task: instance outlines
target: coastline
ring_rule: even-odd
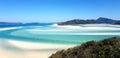
[[[21,49],[28,50],[41,49],[67,49],[65,48],[76,46],[74,45],[69,45],[65,44],[67,45],[61,44],[56,44],[42,43],[37,43],[33,42],[35,43],[31,42],[27,42],[19,41],[12,40],[8,40],[9,43],[16,47],[20,48]],[[32,47],[33,46],[35,47]]]
[[[52,54],[59,50],[66,49],[76,46],[77,45],[58,44],[57,44],[41,43],[31,42],[19,41],[7,39],[4,39],[0,38],[0,58],[47,58]],[[56,30],[58,29],[49,29],[51,30],[47,29],[49,30],[45,29],[47,30],[41,29],[34,29],[28,32],[33,32],[48,31],[52,32],[55,31],[61,31],[59,32],[64,31],[69,31],[74,30],[78,29],[76,30],[82,30],[80,31],[85,30],[86,32],[86,30],[90,31],[93,30],[91,31],[100,30],[120,30],[120,28],[108,27],[101,27],[95,26],[94,28],[92,24],[91,26],[93,27],[89,27],[73,26],[69,25],[63,26],[54,25],[55,27],[60,28],[62,29],[58,30],[60,29]],[[106,33],[108,32],[104,32],[102,33],[64,33],[64,35],[118,35],[120,34],[119,32],[115,33],[116,32],[112,32]],[[16,29],[23,28],[21,27],[12,27],[8,28],[0,28],[0,31],[4,31],[7,30]],[[57,34],[60,35],[60,33]],[[48,32],[47,34],[49,34]],[[52,34],[51,32],[50,34]]]
[[[0,44],[1,45],[0,50],[0,58],[47,58],[52,54],[59,50],[63,49],[67,49],[68,48],[73,47],[73,45],[66,45],[52,44],[36,43],[26,42],[11,40],[0,40],[1,43]],[[52,50],[47,50],[48,49],[54,49]],[[5,48],[8,47],[10,48]],[[45,49],[46,49],[46,50],[42,50]]]
[[[48,51],[49,50],[44,51],[46,50],[42,51],[42,49],[47,48],[45,49],[50,48],[51,48],[55,49],[60,48],[59,50],[60,50],[63,49],[68,48],[73,46],[63,45],[57,45],[57,43],[54,47],[54,44],[50,44],[38,43],[25,42],[12,40],[2,39],[1,37],[0,42],[0,58],[48,58],[49,56],[57,51],[58,51],[58,50],[54,50]],[[21,28],[23,27],[10,27],[8,28],[0,28],[0,31],[3,31],[15,29]],[[36,51],[39,49],[41,49],[41,51]]]

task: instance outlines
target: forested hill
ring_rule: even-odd
[[[118,20],[112,20],[114,19],[99,17],[101,18],[95,19],[89,19],[85,20],[81,19],[75,19],[64,22],[61,22],[57,24],[59,25],[66,25],[79,24],[116,24],[120,23],[120,21]]]
[[[77,47],[66,49],[68,50],[63,50],[59,51],[54,54],[53,54],[48,58],[120,58],[120,38],[114,37],[112,38],[110,38],[98,41],[89,41],[80,45],[81,46],[75,46]]]

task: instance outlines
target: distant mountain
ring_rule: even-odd
[[[120,21],[118,21],[114,23],[116,25],[120,25]]]
[[[54,24],[52,23],[44,23],[34,22],[26,23],[14,22],[0,22],[0,28],[3,27],[1,28],[6,27],[11,27],[20,26],[24,26],[35,25],[33,26],[43,25]]]
[[[33,22],[31,23],[24,23],[27,24],[41,24],[37,22]]]
[[[78,24],[103,24],[101,23],[108,24],[113,24],[117,22],[120,22],[120,21],[115,20],[107,18],[105,18],[101,17],[97,19],[96,20],[92,19],[87,20],[75,19],[64,22],[58,23],[60,25],[65,25]]]
[[[17,22],[0,22],[0,25],[14,25],[12,24],[16,25],[21,24],[23,23]]]
[[[21,26],[23,24],[18,22],[16,22],[18,23],[14,22],[0,22],[0,28],[9,27]]]
[[[105,23],[109,24],[114,23],[117,21],[112,19],[106,18],[101,17],[96,20],[100,23]]]
[[[101,23],[108,24],[119,24],[120,26],[120,19],[119,21],[117,20],[110,19],[108,18],[101,17],[97,19],[89,19],[85,20],[81,19],[75,19],[64,22],[60,22],[56,24],[61,25],[68,25],[81,24],[103,24]],[[0,22],[0,25],[19,25],[23,24],[23,23],[17,22]],[[25,23],[26,24],[44,24],[44,23],[32,22],[30,23]],[[48,24],[50,24],[49,22]],[[46,24],[47,23],[45,23],[45,24]]]
[[[68,21],[64,22],[58,24],[61,25],[65,25],[78,24],[90,24],[99,23],[95,20],[85,20],[75,19],[73,20]]]

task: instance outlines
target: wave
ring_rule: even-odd
[[[41,34],[52,35],[120,35],[120,33],[109,32],[107,33],[96,33],[90,32],[92,33],[43,33]],[[37,34],[36,31],[35,34]],[[34,33],[33,31],[32,33]]]
[[[76,31],[74,30],[62,29],[46,29],[48,30],[40,29],[29,29],[25,31],[32,32],[65,32],[72,31]]]
[[[11,27],[7,28],[0,28],[0,31],[11,30],[11,29],[15,29],[24,28],[22,27]]]
[[[48,33],[46,34],[50,34],[53,35],[51,34],[60,35],[120,35],[120,33],[114,33],[110,32],[112,33]]]
[[[52,24],[52,26],[58,26],[58,24]]]

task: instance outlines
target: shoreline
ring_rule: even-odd
[[[6,39],[2,39],[1,37],[0,42],[0,58],[47,58],[52,54],[59,50],[63,49],[67,49],[75,46],[77,45],[58,44],[54,44],[44,43],[28,42],[14,40]],[[63,30],[63,29],[67,29],[65,30],[64,31],[75,30],[93,30],[91,31],[100,30],[120,30],[120,28],[112,27],[102,27],[104,28],[100,27],[99,28],[97,27],[87,27],[83,28],[85,27],[75,26],[68,26],[70,25],[66,26],[59,26],[55,25],[55,27],[61,28],[63,32]],[[103,32],[105,33],[82,33],[84,35],[90,35],[88,34],[95,35],[113,35],[111,34],[115,35],[119,35],[120,33],[115,33],[113,32],[109,33],[105,32],[107,33]],[[21,27],[10,27],[8,28],[0,28],[0,31],[4,31],[9,30],[23,28]],[[72,33],[65,33],[68,35],[79,35],[80,33],[74,33],[76,34]],[[43,31],[43,30],[39,30],[39,29],[36,31],[36,28],[35,31],[33,30],[31,31],[37,32],[39,31]],[[47,30],[48,31],[55,31],[55,29],[51,30]],[[60,29],[56,30],[56,31],[60,31],[58,30]],[[45,31],[46,31],[45,29],[44,32]]]
[[[7,40],[1,39],[3,40],[0,40],[1,43],[0,44],[1,45],[0,48],[0,58],[22,58],[20,57],[25,58],[47,58],[52,54],[59,50],[64,49],[70,48],[71,47],[75,47],[72,45],[67,45],[53,44],[38,43],[26,42],[11,40]],[[54,50],[46,50],[42,51],[42,49],[56,49]],[[8,47],[10,48],[7,48]]]
[[[52,44],[46,43],[42,43],[28,42],[18,41],[12,40],[8,40],[9,43],[16,47],[23,49],[33,49],[31,50],[36,49],[67,49],[65,48],[76,46],[74,45],[61,44]],[[35,47],[30,47],[33,46]],[[43,46],[45,47],[42,47]]]

